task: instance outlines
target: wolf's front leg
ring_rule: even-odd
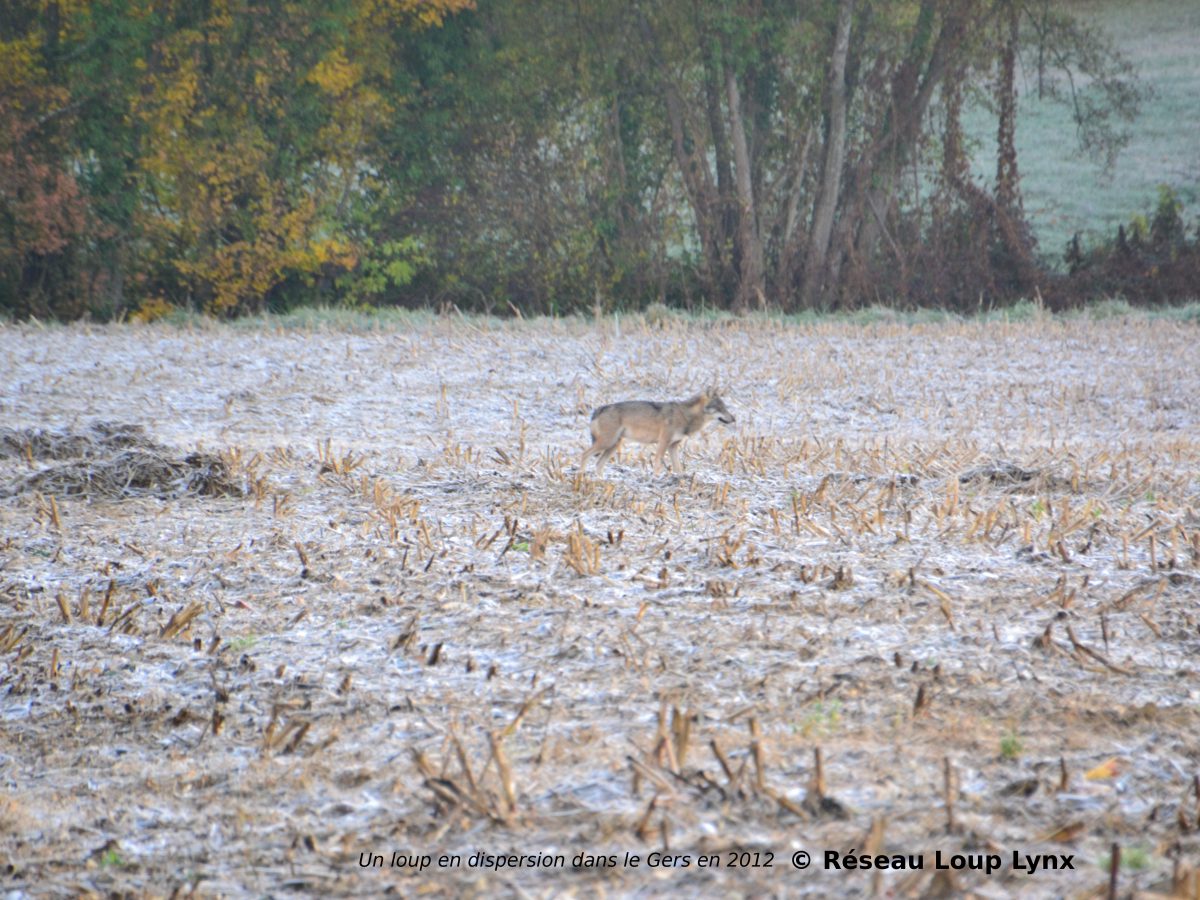
[[[679,449],[682,442],[675,442],[669,447],[672,471],[677,474],[683,474],[684,470],[679,453]]]
[[[663,458],[668,449],[671,449],[667,438],[658,443],[654,457],[653,464],[653,471],[655,476],[660,475],[663,467]]]

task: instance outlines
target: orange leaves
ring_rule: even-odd
[[[449,14],[473,6],[471,0],[349,0],[341,4],[269,3],[250,10],[233,0],[214,0],[201,4],[131,0],[115,6],[87,0],[13,0],[0,41],[0,304],[24,282],[74,288],[68,277],[48,277],[28,266],[70,268],[84,261],[102,273],[86,282],[90,291],[115,272],[120,308],[151,319],[173,304],[232,314],[259,309],[281,290],[304,292],[316,282],[345,290],[339,277],[372,261],[375,286],[407,279],[410,259],[378,259],[373,204],[380,203],[379,135],[388,135],[407,86],[393,71],[405,63],[399,47],[409,33],[442,24]]]
[[[1087,772],[1084,777],[1088,780],[1105,780],[1113,778],[1121,773],[1125,767],[1120,759],[1114,757],[1106,760]]]
[[[42,35],[32,32],[9,41],[0,41],[0,224],[0,266],[20,268],[32,257],[58,253],[77,235],[82,232],[86,224],[86,206],[74,174],[59,160],[60,144],[51,130],[41,127],[44,122],[55,120],[68,103],[66,91],[60,86],[48,83],[40,52]]]
[[[0,265],[21,265],[28,257],[55,254],[64,249],[70,241],[84,230],[86,223],[86,205],[73,174],[60,170],[50,163],[35,159],[26,152],[15,152],[7,147],[9,134],[0,134],[0,217],[6,221],[7,227],[0,235]],[[11,132],[12,123],[7,115],[0,113],[0,132]]]

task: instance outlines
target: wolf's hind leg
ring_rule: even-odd
[[[597,437],[594,446],[588,451],[599,454],[599,458],[596,466],[596,471],[598,475],[602,472],[609,459],[619,447],[625,434],[625,429],[620,427],[617,431],[612,441],[606,446],[601,446],[599,450],[595,448],[603,442]]]

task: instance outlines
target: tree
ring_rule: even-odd
[[[53,19],[43,19],[35,3],[13,3],[0,24],[0,308],[21,315],[47,316],[77,310],[85,278],[78,245],[90,225],[86,198],[66,163],[73,110],[66,92],[55,82],[43,48],[57,39]]]
[[[412,246],[400,236],[375,234],[370,208],[387,192],[371,177],[373,146],[403,97],[392,92],[396,40],[443,23],[446,17],[471,6],[470,0],[343,0],[330,4],[299,4],[115,0],[85,4],[30,0],[13,4],[0,26],[0,168],[6,176],[0,199],[0,228],[8,227],[0,253],[0,304],[19,313],[44,308],[69,317],[89,310],[117,314],[149,298],[225,314],[251,311],[328,290],[337,275],[364,267],[384,281],[405,276],[395,257]]]
[[[306,302],[411,303],[548,313],[641,306],[654,301],[725,308],[829,308],[875,302],[962,304],[1027,290],[1041,277],[1021,207],[1015,135],[1021,54],[1035,48],[1040,91],[1066,100],[1084,146],[1110,163],[1141,95],[1113,47],[1045,0],[720,0],[639,0],[635,3],[470,0],[339,0],[321,5],[234,0],[15,0],[0,27],[0,304],[8,312],[119,315],[150,301],[232,315]],[[959,111],[982,98],[997,111],[995,185],[974,184],[964,163]]]

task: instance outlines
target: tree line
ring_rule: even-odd
[[[692,309],[836,309],[868,304],[969,308],[1038,291],[1070,303],[1074,284],[1105,290],[1101,259],[1076,247],[1066,275],[1043,264],[1023,211],[1015,133],[1019,70],[1036,73],[1039,89],[1060,93],[1084,151],[1111,165],[1144,92],[1108,40],[1049,0],[573,0],[12,0],[0,24],[0,311],[16,317],[151,317],[178,307],[229,316],[308,304],[439,306],[487,312],[560,313],[636,308],[655,302]],[[968,102],[993,109],[995,177],[984,183],[970,176],[961,117]],[[1195,249],[1180,226],[1171,246]]]

